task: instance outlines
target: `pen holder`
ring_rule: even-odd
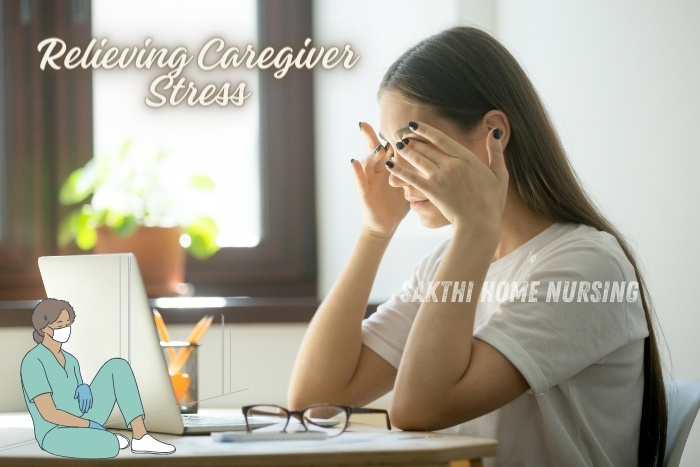
[[[181,413],[197,413],[198,409],[198,344],[193,345],[185,341],[172,341],[170,342],[161,342],[161,347],[164,353],[166,361],[168,365],[168,370],[177,402],[180,407]]]

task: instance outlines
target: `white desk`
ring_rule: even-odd
[[[319,441],[286,441],[243,443],[217,443],[209,436],[179,436],[156,434],[157,438],[177,446],[176,454],[165,456],[131,454],[129,449],[122,450],[116,458],[105,461],[80,460],[80,466],[104,465],[107,461],[113,466],[132,465],[165,466],[279,466],[283,465],[300,466],[356,466],[360,465],[407,466],[480,466],[482,457],[496,456],[497,441],[435,433],[390,431],[367,425],[353,424],[349,431],[336,438]],[[77,460],[56,457],[40,449],[34,438],[31,419],[27,413],[14,414],[0,414],[0,466],[66,466],[75,464]]]

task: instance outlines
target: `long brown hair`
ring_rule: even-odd
[[[505,160],[510,178],[522,198],[532,209],[557,221],[586,224],[614,236],[635,270],[649,334],[644,343],[644,390],[638,452],[638,465],[661,465],[664,459],[667,422],[667,410],[662,368],[657,344],[653,307],[634,254],[624,238],[600,212],[584,191],[570,164],[554,127],[538,95],[526,74],[511,54],[489,34],[472,27],[455,27],[430,37],[405,52],[387,71],[380,86],[379,94],[388,90],[397,91],[409,101],[426,106],[440,115],[458,123],[466,130],[474,128],[488,111],[498,109],[507,115],[511,128],[511,135],[505,151]]]

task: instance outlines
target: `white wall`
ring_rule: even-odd
[[[700,200],[696,174],[700,171],[700,152],[692,140],[700,123],[700,93],[697,86],[700,81],[700,32],[696,24],[700,14],[700,2],[659,2],[646,0],[574,2],[498,0],[494,16],[497,35],[524,65],[547,104],[574,165],[585,185],[602,208],[631,241],[643,264],[672,360],[668,375],[677,378],[700,379],[700,367],[698,363],[700,320],[694,293],[700,280],[700,252],[696,246],[700,231],[700,219],[697,212]],[[700,465],[700,423],[696,423],[687,445],[682,465]]]

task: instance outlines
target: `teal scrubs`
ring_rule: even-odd
[[[93,398],[92,408],[84,414],[80,412],[78,400],[74,398],[77,387],[83,383],[78,362],[71,354],[63,350],[60,351],[65,358],[65,367],[60,364],[52,352],[42,344],[38,344],[24,356],[21,366],[21,380],[26,404],[33,421],[35,436],[41,448],[55,455],[76,458],[104,458],[115,457],[119,451],[118,439],[112,432],[90,428],[58,426],[45,420],[39,412],[33,399],[41,394],[50,393],[56,408],[82,418],[94,421],[104,425],[117,402],[128,427],[132,420],[144,413],[135,379],[130,366],[125,360],[117,358],[109,360],[101,367],[90,386]]]

